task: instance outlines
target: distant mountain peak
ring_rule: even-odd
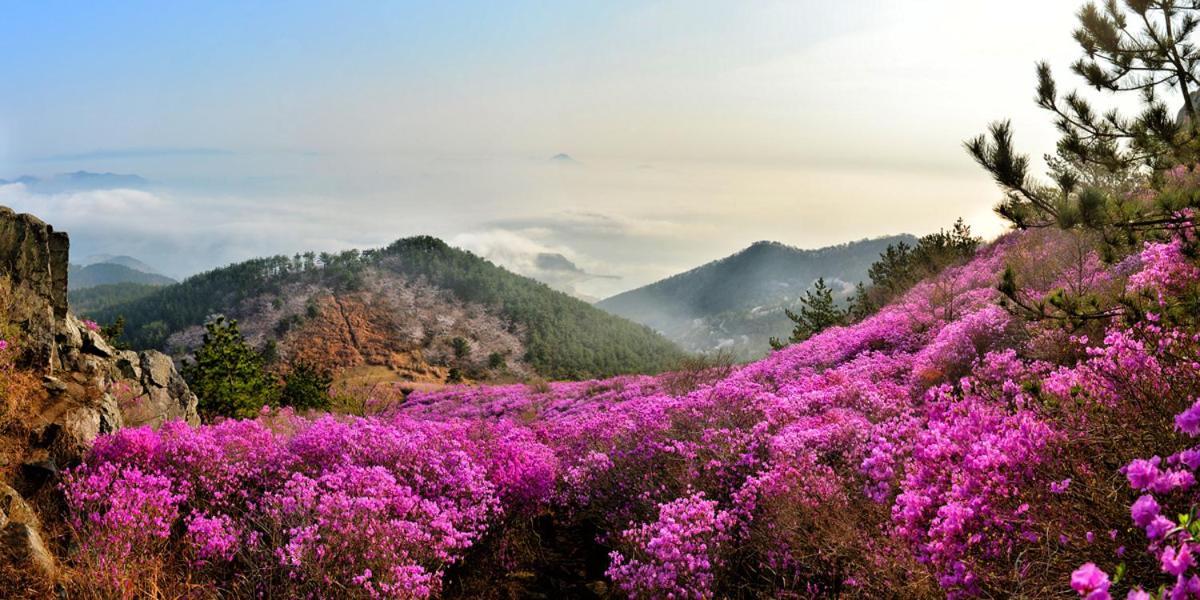
[[[75,264],[68,265],[68,284],[70,290],[75,291],[102,285],[121,284],[134,284],[154,286],[163,286],[172,284],[176,281],[163,275],[143,271],[115,262],[100,262],[82,266]]]
[[[795,248],[781,242],[768,240],[760,240],[751,244],[738,253],[739,254],[749,253],[766,250],[771,250],[786,249],[795,250]]]
[[[598,307],[651,327],[691,351],[710,351],[727,346],[748,360],[767,352],[769,336],[787,332],[791,328],[783,310],[789,307],[819,278],[824,277],[829,284],[844,294],[852,291],[854,285],[867,279],[870,266],[890,244],[916,242],[913,236],[906,234],[855,241],[816,249],[802,249],[776,241],[760,240],[735,253],[642,287],[599,301]]]
[[[161,275],[162,273],[139,259],[126,255],[96,254],[88,257],[80,261],[80,265],[84,267],[96,264],[117,264],[141,272],[150,274]]]
[[[564,153],[558,153],[550,158],[550,160],[556,162],[566,164],[581,164],[568,154]]]
[[[148,186],[150,182],[138,175],[107,172],[99,173],[80,170],[75,172],[55,174],[44,178],[30,175],[23,175],[12,180],[6,180],[0,179],[0,185],[19,183],[24,185],[31,191],[41,193],[56,193],[95,190],[122,189],[140,189]]]

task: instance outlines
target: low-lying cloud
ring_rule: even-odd
[[[516,273],[542,281],[554,288],[587,300],[597,299],[578,288],[582,283],[599,279],[620,280],[619,276],[597,273],[581,267],[577,261],[586,260],[569,247],[547,244],[513,231],[496,229],[487,231],[459,234],[448,240],[452,245],[468,250]],[[602,269],[601,265],[590,263],[593,269]]]
[[[734,253],[764,238],[810,249],[868,236],[936,231],[961,214],[972,224],[996,220],[989,209],[994,195],[990,183],[936,174],[915,175],[752,166],[656,163],[653,169],[639,168],[640,162],[606,162],[591,158],[567,170],[544,159],[458,158],[289,153],[102,162],[64,165],[62,170],[82,170],[102,176],[68,178],[39,174],[39,179],[0,184],[0,203],[38,216],[72,235],[73,255],[113,254],[134,256],[177,278],[257,256],[380,247],[402,237],[427,234],[466,248],[517,272],[581,297],[604,298]],[[37,168],[26,164],[0,174],[11,179]],[[44,181],[71,181],[73,188],[45,186]],[[975,184],[981,192],[963,194]],[[142,175],[103,176],[110,172]]]
[[[243,198],[208,198],[182,197],[170,193],[131,189],[92,190],[57,193],[39,193],[20,183],[0,185],[0,204],[36,216],[71,235],[73,257],[81,257],[96,254],[128,254],[145,261],[173,277],[181,278],[207,269],[257,256],[296,252],[306,249],[339,250],[356,246],[356,240],[340,235],[353,228],[337,226],[336,219],[305,206],[283,211]]]

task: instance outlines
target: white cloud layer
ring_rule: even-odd
[[[0,95],[0,179],[81,169],[137,174],[156,184],[143,189],[40,194],[16,185],[0,188],[0,202],[38,215],[71,234],[79,252],[136,255],[176,276],[263,254],[378,246],[407,235],[431,234],[469,246],[521,273],[567,278],[567,271],[537,260],[542,254],[560,254],[592,277],[554,282],[582,294],[603,297],[690,268],[766,239],[812,248],[870,236],[935,231],[962,215],[981,235],[995,235],[1003,226],[990,212],[1000,193],[960,146],[995,119],[1012,117],[1019,146],[1036,157],[1053,148],[1054,126],[1032,103],[1035,60],[1049,59],[1065,91],[1077,87],[1067,68],[1079,52],[1070,34],[1080,2],[935,0],[836,2],[664,2],[493,4],[497,20],[480,19],[465,36],[459,14],[440,22],[399,9],[371,22],[375,36],[325,29],[294,52],[266,53],[259,28],[230,32],[240,60],[217,60],[206,48],[113,23],[76,30],[78,48],[108,48],[91,37],[106,34],[142,49],[117,59],[64,45],[60,36],[31,36],[0,57],[10,88],[25,93]],[[568,152],[579,165],[552,164],[548,156]],[[340,17],[356,22],[369,12],[338,8]],[[392,35],[437,26],[428,37]],[[193,17],[220,19],[220,7]],[[47,10],[45,27],[62,21]]]

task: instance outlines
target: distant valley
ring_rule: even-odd
[[[381,251],[256,259],[200,274],[178,283],[131,256],[93,255],[70,267],[70,302],[78,313],[108,324],[120,316],[126,319],[125,339],[135,347],[163,349],[181,357],[200,346],[204,320],[217,313],[237,319],[253,345],[268,349],[284,361],[300,360],[349,376],[434,382],[445,381],[453,365],[481,380],[525,379],[540,376],[572,379],[667,369],[684,353],[726,352],[741,362],[767,355],[771,336],[786,335],[793,326],[784,313],[822,276],[845,300],[889,245],[916,242],[912,235],[895,235],[812,250],[800,249],[775,242],[758,242],[731,256],[595,303],[594,307],[431,238],[409,238]],[[469,340],[468,356],[455,356],[454,338]],[[428,251],[440,256],[437,264],[426,264]]]
[[[69,283],[72,290],[80,290],[102,285],[123,284],[127,283],[154,286],[159,286],[177,283],[174,279],[157,273],[140,270],[122,264],[110,262],[101,262],[84,266],[72,264],[69,268]]]
[[[72,307],[82,313],[90,313],[109,305],[130,301],[152,293],[161,286],[173,284],[177,281],[160,273],[140,260],[129,256],[95,255],[82,260],[79,264],[73,263],[68,266],[69,301]]]

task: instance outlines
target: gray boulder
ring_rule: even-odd
[[[53,555],[47,548],[37,527],[24,523],[11,521],[0,530],[0,560],[19,567],[30,567],[41,576],[49,580],[55,579],[57,575],[56,562]]]
[[[28,566],[44,577],[52,579],[56,576],[57,570],[54,558],[47,548],[40,533],[40,522],[35,512],[14,489],[0,482],[0,563],[7,563],[22,567]]]

